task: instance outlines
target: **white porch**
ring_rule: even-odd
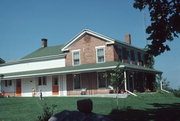
[[[35,96],[39,96],[39,91],[42,90],[43,96],[67,96],[67,90],[66,79],[66,75],[51,75],[47,76],[42,76],[45,77],[45,81],[39,82],[39,77],[30,77],[17,79],[7,80],[1,80],[1,92],[5,94],[7,96],[17,96],[28,97],[32,97],[32,90],[34,87],[35,91]],[[56,88],[57,92],[55,94],[53,91],[54,86],[56,86]],[[53,77],[57,77],[57,81],[55,82],[54,83]]]

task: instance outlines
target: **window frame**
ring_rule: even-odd
[[[106,62],[105,51],[105,46],[97,46],[95,47],[96,49],[96,63],[102,63]],[[102,62],[97,61],[99,60],[98,57],[98,52],[97,54],[98,50],[99,49],[103,49],[104,53],[103,51],[104,57],[104,61]]]
[[[53,83],[52,85],[54,86],[58,86],[59,84],[59,77],[58,76],[54,76],[52,77]],[[57,83],[56,84],[56,82],[57,82]]]
[[[107,88],[107,72],[103,71],[99,72],[97,72],[97,87],[98,89],[102,89]],[[106,76],[105,81],[105,87],[100,87],[100,85],[99,80],[100,82],[99,77],[99,73],[105,73]]]
[[[72,50],[72,64],[73,66],[77,66],[81,65],[81,61],[80,56],[81,58],[80,53],[80,49],[76,50]],[[79,64],[77,65],[74,64],[74,54],[75,52],[79,52]]]
[[[47,84],[47,77],[45,76],[41,77],[38,77],[38,86],[46,86]]]
[[[72,75],[73,77],[73,90],[80,90],[82,88],[81,79],[81,74],[74,74]],[[75,75],[79,75],[79,85],[80,87],[79,88],[75,88],[75,78],[74,77]]]

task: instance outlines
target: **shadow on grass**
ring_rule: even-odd
[[[111,119],[115,121],[180,121],[180,103],[168,104],[163,104],[154,103],[149,105],[152,105],[156,108],[154,109],[139,110],[131,109],[131,107],[127,107],[126,109],[119,110],[115,109],[114,108],[108,116]]]

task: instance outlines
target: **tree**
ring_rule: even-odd
[[[145,54],[146,66],[149,68],[154,69],[155,59],[154,61],[154,56],[148,53]],[[146,51],[150,50],[149,49],[147,45],[144,49]]]
[[[180,11],[180,7],[179,0],[135,0],[134,4],[134,8],[141,10],[148,8],[148,9],[150,13],[151,20],[151,24],[146,28],[146,33],[150,35],[149,36],[147,39],[153,41],[147,46],[150,48],[147,52],[155,56],[159,55],[164,52],[170,50],[170,47],[166,44],[164,43],[168,40],[169,41],[171,41],[175,38],[173,37],[178,37],[178,35],[180,31],[180,23],[179,25],[180,18],[180,14],[179,16]]]
[[[119,90],[122,86],[124,79],[123,71],[120,67],[120,63],[119,62],[115,69],[113,69],[113,73],[110,73],[111,79],[110,85],[115,89],[116,89],[117,94]]]
[[[115,69],[114,68],[112,73],[110,73],[111,78],[110,85],[115,89],[117,94],[118,94],[120,88],[121,88],[124,81],[123,69],[120,68],[120,64],[119,62]],[[116,96],[117,104],[117,110],[118,108],[119,103],[118,100],[118,96]]]
[[[162,88],[166,90],[171,90],[169,86],[169,81],[167,81],[167,78],[163,78],[161,74],[158,74],[156,77],[157,81],[155,85],[154,85],[157,91],[158,89],[159,91],[160,87],[161,81],[162,83]]]

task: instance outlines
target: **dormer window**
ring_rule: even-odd
[[[73,65],[74,66],[80,65],[80,50],[75,50],[72,52],[73,58],[73,63],[72,61]]]
[[[96,61],[97,63],[101,63],[105,62],[105,47],[103,46],[99,47],[96,47]]]

